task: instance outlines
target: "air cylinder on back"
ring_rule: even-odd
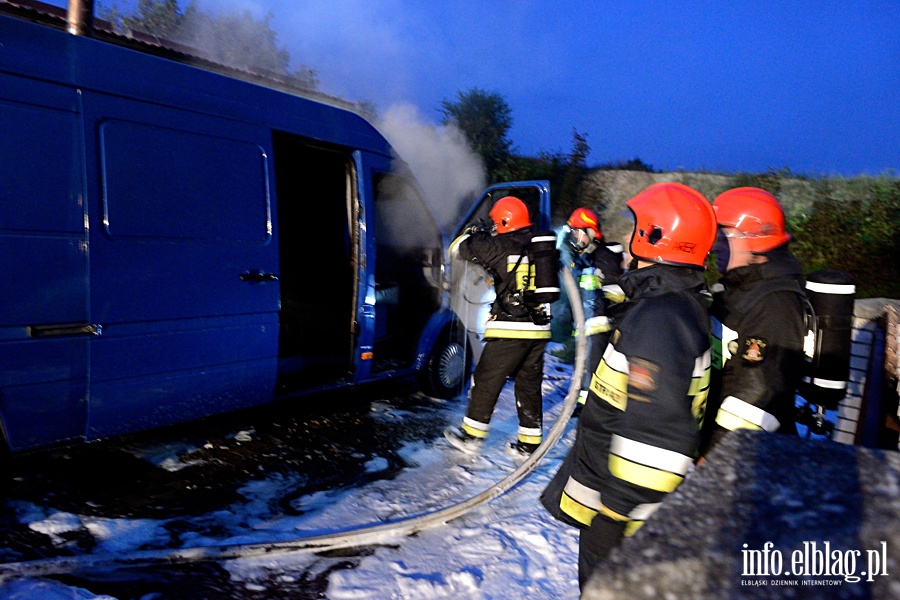
[[[807,275],[806,294],[815,312],[815,340],[808,340],[806,349],[806,371],[798,391],[809,403],[817,405],[827,410],[834,410],[845,395],[848,384],[852,341],[852,325],[855,297],[855,278],[851,275],[837,270],[822,270]]]
[[[557,248],[557,238],[555,233],[551,231],[543,231],[535,234],[532,238],[527,251],[532,270],[533,286],[525,290],[525,303],[536,304],[553,303],[559,299],[561,294],[559,278],[559,258],[560,254]]]

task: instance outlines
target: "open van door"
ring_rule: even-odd
[[[485,328],[495,294],[491,278],[481,266],[451,255],[450,260],[450,267],[452,275],[451,294],[451,307],[465,325],[475,364],[480,357],[483,341]],[[497,199],[511,195],[520,198],[527,206],[536,229],[550,229],[550,192],[549,183],[545,179],[495,184],[485,190],[461,223],[454,235],[454,239],[463,233],[466,226],[478,222],[490,223],[489,213]]]

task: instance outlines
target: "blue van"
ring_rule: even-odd
[[[386,139],[371,124],[350,110],[93,37],[67,33],[64,20],[39,23],[33,14],[0,14],[0,279],[0,424],[4,448],[14,453],[111,437],[324,390],[415,375],[428,395],[450,398],[466,389],[478,333],[471,316],[461,320],[451,298],[453,286],[447,248],[452,232],[440,232],[415,181],[394,157]],[[550,194],[545,181],[494,186],[470,209],[468,219],[485,216],[497,194],[518,193],[547,227]]]

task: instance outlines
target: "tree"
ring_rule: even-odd
[[[469,90],[457,92],[456,101],[445,100],[441,102],[442,125],[455,125],[463,132],[474,151],[482,157],[489,181],[496,182],[510,179],[513,155],[511,142],[508,137],[512,122],[511,109],[503,97],[498,92],[490,92],[476,87]]]
[[[578,133],[577,129],[573,129],[573,145],[569,156],[559,192],[555,197],[557,203],[572,210],[581,205],[579,192],[587,170],[586,162],[590,149],[587,140],[587,134]]]
[[[250,12],[245,10],[241,13],[234,12],[222,15],[214,15],[210,13],[200,13],[184,30],[180,41],[200,49],[213,61],[242,69],[252,69],[286,75],[289,71],[289,54],[287,50],[277,45],[275,32],[270,27],[271,13],[259,21],[254,20]],[[229,43],[221,43],[226,39]]]
[[[794,240],[794,250],[807,272],[823,269],[835,269],[852,274],[857,279],[857,297],[884,297],[897,298],[900,293],[900,180],[881,178],[870,183],[861,195],[853,195],[848,198],[840,198],[827,185],[813,204],[810,212],[791,220],[791,234]]]
[[[655,171],[653,167],[642,160],[638,157],[628,160],[619,160],[606,163],[598,166],[597,169],[618,170],[624,170],[645,172],[654,173]]]
[[[138,32],[159,38],[175,41],[187,20],[196,14],[196,6],[193,0],[188,5],[184,11],[180,8],[178,0],[139,0],[135,12],[129,15],[120,12],[116,5],[100,13],[102,17],[112,23],[116,30],[123,33]]]

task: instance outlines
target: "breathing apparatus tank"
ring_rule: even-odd
[[[855,297],[855,279],[852,275],[834,270],[822,270],[809,274],[806,279],[806,295],[812,310],[808,318],[807,335],[804,345],[806,358],[804,375],[797,392],[810,404],[817,407],[817,412],[814,416],[810,408],[801,414],[800,422],[809,426],[817,433],[829,433],[831,429],[824,424],[824,411],[837,409],[839,403],[845,396],[849,379],[850,361],[852,342],[852,325]]]
[[[523,296],[524,301],[536,323],[543,321],[550,322],[550,304],[557,301],[561,294],[559,277],[560,259],[560,253],[557,247],[557,237],[554,231],[540,231],[533,236],[526,251],[530,267],[530,283],[524,291]]]

